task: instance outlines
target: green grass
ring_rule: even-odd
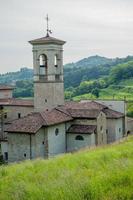
[[[104,147],[99,147],[95,149],[81,151],[77,153],[64,155],[48,160],[40,160],[28,161],[17,164],[13,164],[8,166],[1,166],[0,171],[0,200],[133,200],[133,137],[130,137],[125,141],[115,145],[111,145]]]

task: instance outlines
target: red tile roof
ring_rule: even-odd
[[[43,126],[48,126],[61,123],[72,120],[73,119],[72,117],[65,114],[55,109],[54,109],[50,111],[46,111],[39,113],[34,113],[30,114],[23,118],[12,121],[12,123],[4,130],[7,132],[11,132],[28,133],[35,133]]]
[[[12,86],[4,85],[0,85],[0,90],[13,90],[15,88]]]
[[[54,109],[50,111],[46,111],[41,113],[42,118],[43,118],[47,125],[52,125],[57,124],[68,121],[73,120],[73,118],[69,115],[63,112],[62,112],[59,110],[55,108],[56,109]]]
[[[33,100],[18,99],[13,98],[10,98],[6,99],[0,99],[0,105],[7,106],[27,106],[30,107],[28,106],[33,107]]]
[[[77,125],[72,125],[67,131],[67,133],[72,133],[77,134],[75,133],[86,134],[91,134],[95,132],[97,127],[96,125],[81,125],[75,124]]]
[[[83,118],[92,119],[96,119],[101,111],[97,109],[97,110],[92,109],[94,110],[80,109],[68,109],[68,111],[73,118]]]
[[[86,102],[77,102],[69,101],[71,102],[66,102],[65,105],[66,108],[77,109],[90,109],[88,110],[95,109],[96,110],[97,109],[101,110],[105,108],[107,108],[107,106],[101,104],[94,101]]]
[[[68,102],[70,103],[66,103],[65,106],[57,106],[59,107],[53,109],[50,111],[46,111],[38,113],[33,113],[23,118],[13,121],[11,125],[10,124],[6,130],[8,132],[20,132],[31,133],[35,133],[43,126],[48,126],[65,122],[70,121],[76,118],[80,118],[78,119],[84,118],[89,119],[93,119],[97,118],[100,112],[102,111],[106,114],[107,118],[112,118],[116,119],[120,118],[124,116],[123,114],[113,110],[109,109],[105,106],[95,102],[78,103],[76,102]],[[29,105],[33,106],[33,102],[29,104],[24,104],[24,100],[20,101],[22,106],[23,105]]]
[[[115,111],[111,109],[107,108],[109,109],[104,109],[103,111],[105,114],[107,118],[112,119],[118,119],[124,117],[124,114],[117,111]]]
[[[44,122],[40,114],[41,113],[33,113],[29,115],[27,115],[27,116],[20,119],[19,119],[12,121],[12,123],[8,125],[5,129],[6,132],[11,132],[26,133],[35,133],[41,128],[44,123]]]

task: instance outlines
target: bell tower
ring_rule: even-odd
[[[33,58],[34,78],[34,107],[35,111],[41,111],[54,108],[58,105],[63,105],[64,103],[64,90],[63,69],[63,46],[66,42],[52,37],[48,34],[52,32],[50,31],[48,25],[48,15],[47,17],[47,32],[46,36],[41,38],[30,41],[29,42],[33,47]]]

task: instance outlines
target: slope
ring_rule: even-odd
[[[17,164],[13,164],[8,166],[2,166],[0,169],[0,200],[58,200],[58,199],[65,200],[119,200],[133,200],[133,147],[133,137],[131,137],[120,143],[111,145],[90,150],[87,149],[74,154],[70,154],[64,155],[48,160],[40,160],[28,161]]]

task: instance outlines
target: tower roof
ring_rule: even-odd
[[[38,39],[37,39],[29,41],[29,43],[33,45],[36,44],[57,44],[62,45],[66,43],[65,41],[52,37],[50,37],[49,35]]]

